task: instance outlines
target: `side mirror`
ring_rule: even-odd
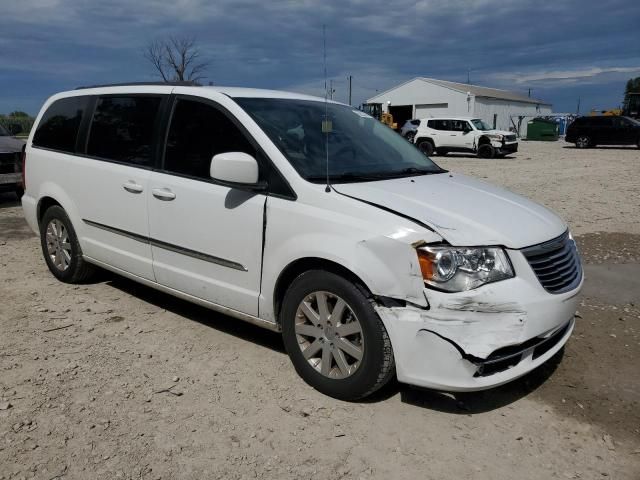
[[[14,124],[10,124],[9,126],[9,130],[12,135],[16,135],[21,133],[23,130],[21,125],[16,123]]]
[[[267,187],[265,182],[259,182],[259,171],[256,159],[250,155],[242,152],[227,152],[215,155],[212,159],[210,166],[210,174],[211,178],[225,185],[235,188],[241,188],[253,190],[263,190]]]

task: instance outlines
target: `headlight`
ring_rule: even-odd
[[[498,281],[513,277],[514,273],[509,260],[504,250],[500,248],[484,247],[466,247],[424,246],[417,249],[419,262],[425,283],[438,289],[451,292],[471,290],[487,283]]]
[[[487,137],[492,140],[502,141],[503,139],[503,135],[499,134],[491,134],[487,135]]]

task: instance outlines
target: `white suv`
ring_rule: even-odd
[[[420,124],[413,138],[415,143],[421,151],[427,155],[432,155],[436,153],[444,155],[450,152],[462,152],[473,153],[484,158],[503,157],[511,153],[517,152],[518,146],[517,136],[511,132],[496,130],[492,129],[480,119],[459,117],[431,118],[421,120]]]
[[[26,145],[23,209],[30,227],[40,235],[44,258],[52,274],[63,282],[87,282],[96,265],[170,294],[272,330],[279,331],[296,370],[312,387],[340,399],[357,399],[372,393],[395,375],[401,382],[450,391],[481,390],[508,382],[534,369],[561,349],[570,336],[583,277],[580,260],[566,224],[552,212],[524,198],[475,179],[443,170],[384,124],[349,106],[299,94],[252,89],[140,84],[81,89],[52,96],[42,108]]]

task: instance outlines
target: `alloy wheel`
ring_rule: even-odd
[[[71,245],[67,229],[61,221],[57,219],[53,219],[47,224],[45,237],[47,252],[52,262],[57,269],[62,272],[67,270],[70,266],[72,255]]]
[[[364,343],[362,327],[354,312],[344,300],[338,296],[325,291],[316,291],[306,296],[299,305],[296,312],[295,331],[299,347],[303,356],[313,368],[324,376],[334,379],[342,379],[353,375],[360,365],[364,354]]]
[[[586,136],[579,136],[576,141],[576,146],[577,144],[578,148],[586,148],[588,147],[590,142],[588,137]]]

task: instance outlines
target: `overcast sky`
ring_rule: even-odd
[[[466,83],[469,69],[471,83],[526,92],[552,103],[556,112],[574,112],[580,96],[583,113],[591,108],[611,108],[620,105],[626,80],[640,75],[640,0],[575,0],[536,1],[452,0],[444,1],[366,0],[316,1],[176,0],[3,0],[0,5],[0,114],[22,109],[34,115],[48,95],[81,85],[158,79],[141,54],[148,41],[171,34],[196,36],[204,57],[211,61],[207,80],[215,84],[283,89],[323,95],[322,24],[327,26],[328,77],[335,79],[336,99],[347,101],[347,76],[353,75],[353,104],[358,104],[377,93],[418,75]]]

